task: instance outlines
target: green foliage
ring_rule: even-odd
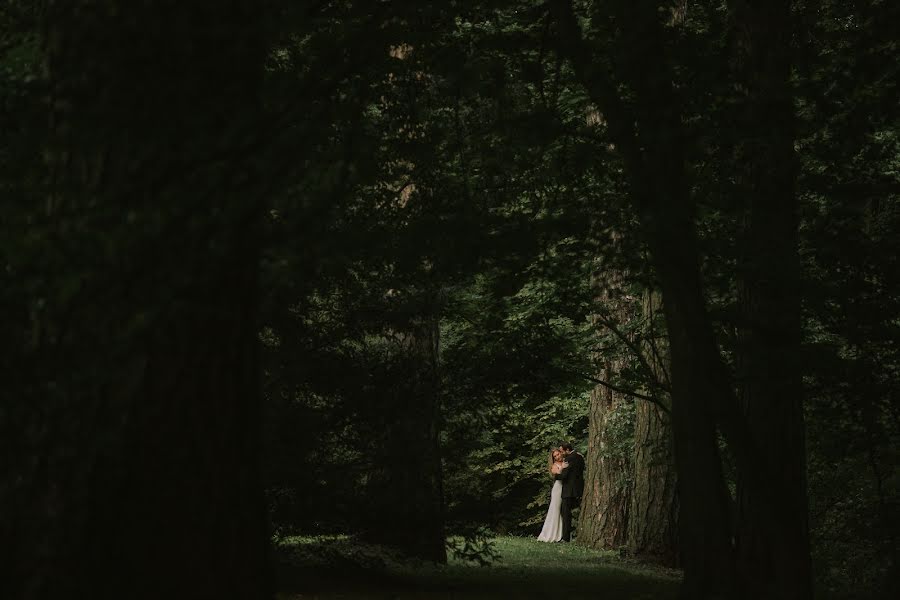
[[[482,526],[474,528],[462,536],[455,536],[448,538],[447,545],[451,557],[458,561],[475,563],[482,567],[487,566],[499,559],[500,555],[496,549],[492,531]]]

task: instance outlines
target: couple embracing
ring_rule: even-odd
[[[571,444],[564,444],[551,451],[549,461],[549,470],[554,479],[554,483],[551,492],[551,503],[541,532],[537,541],[548,542],[570,542],[572,529],[572,510],[578,506],[583,493],[584,483],[583,479],[584,463],[584,458],[580,453],[576,452]]]

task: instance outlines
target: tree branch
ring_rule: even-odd
[[[603,325],[607,328],[630,349],[648,375],[649,380],[659,389],[664,392],[671,394],[671,389],[662,382],[656,375],[655,371],[652,369],[640,347],[633,342],[609,319],[600,314],[595,314],[594,317]]]
[[[626,162],[634,168],[641,164],[641,154],[636,141],[635,120],[621,99],[610,73],[603,73],[599,67],[583,37],[582,31],[574,12],[571,0],[549,0],[548,7],[559,28],[558,43],[558,50],[571,64],[579,81],[584,87],[591,99],[603,113],[611,139],[621,153]]]
[[[671,414],[670,410],[663,402],[656,398],[620,387],[583,372],[571,371],[566,370],[567,373],[581,377],[587,380],[605,387],[613,391],[639,399],[647,401],[655,405],[667,414]]]

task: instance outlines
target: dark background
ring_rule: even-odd
[[[136,576],[148,580],[147,598],[174,593],[258,598],[273,591],[271,540],[293,535],[349,534],[427,560],[446,561],[446,548],[487,560],[494,534],[536,535],[547,507],[549,447],[570,440],[585,453],[607,516],[581,543],[685,569],[685,597],[811,597],[813,588],[848,598],[892,597],[897,588],[900,207],[895,3],[889,2],[467,2],[34,2],[11,0],[0,9],[0,281],[2,353],[0,552],[4,597],[111,597]],[[659,519],[658,550],[641,552],[626,532],[642,523],[634,505],[654,468],[669,482]],[[655,463],[637,454],[650,431],[662,457]]]

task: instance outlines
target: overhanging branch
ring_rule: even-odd
[[[671,414],[670,410],[663,402],[656,398],[631,390],[626,389],[608,382],[586,373],[574,371],[567,371],[571,374],[579,376],[594,383],[601,385],[613,391],[652,403],[658,407],[667,414]]]

